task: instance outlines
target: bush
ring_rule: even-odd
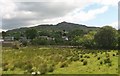
[[[43,63],[44,64],[41,64],[38,70],[39,70],[41,75],[46,73],[47,71],[47,64]]]
[[[15,49],[19,49],[19,46],[17,44],[13,44],[12,48]]]
[[[96,58],[99,60],[100,60],[100,57]]]
[[[14,65],[13,67],[12,65],[10,68],[11,71],[14,71],[15,69]]]
[[[21,42],[23,46],[27,46],[28,44],[27,40],[25,40],[21,41]]]
[[[119,52],[117,52],[116,55],[119,56]]]
[[[79,56],[75,56],[71,59],[74,61],[75,61],[79,60]]]
[[[7,71],[9,69],[7,68],[9,67],[6,66],[2,67],[3,72],[4,71]]]
[[[17,68],[23,68],[24,64],[25,66],[24,62],[20,62],[18,61],[17,63],[17,60],[14,64],[14,67]]]
[[[107,53],[106,56],[108,58],[111,56]]]
[[[47,72],[53,72],[54,70],[54,66],[53,65],[49,65],[47,70],[49,71]]]
[[[4,63],[2,63],[2,67],[7,66],[9,64],[6,62]]]
[[[94,57],[97,57],[97,54],[95,54]]]
[[[108,63],[108,66],[112,66],[112,63]]]
[[[83,58],[83,55],[81,55],[80,58]]]
[[[90,58],[90,56],[85,55],[84,58]]]
[[[47,45],[48,44],[48,40],[45,38],[36,38],[32,40],[32,44],[35,45]]]
[[[60,64],[60,68],[68,67],[68,63],[66,61]]]
[[[79,60],[82,62],[85,60],[83,59]]]
[[[115,56],[115,54],[112,55]]]
[[[83,65],[87,65],[88,62],[85,60],[84,62],[83,60]]]
[[[101,66],[103,63],[101,60],[100,62]]]
[[[24,67],[24,70],[26,70],[30,73],[33,72],[32,67],[34,67],[30,64],[26,64]]]
[[[112,63],[111,62],[110,58],[106,58],[105,60],[104,58],[104,64],[108,63]]]

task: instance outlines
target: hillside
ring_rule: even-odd
[[[96,27],[89,27],[85,25],[80,24],[76,24],[67,22],[64,21],[64,22],[59,23],[55,25],[50,24],[52,25],[47,24],[45,25],[40,25],[32,27],[28,27],[20,28],[6,31],[10,33],[17,32],[23,32],[28,29],[31,28],[35,29],[39,31],[54,31],[52,30],[56,31],[60,31],[63,30],[70,31],[76,29],[80,29],[85,31],[92,30],[97,30],[100,28]]]

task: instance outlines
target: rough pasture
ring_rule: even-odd
[[[14,49],[6,47],[4,48],[3,46],[2,56],[3,56],[2,60],[3,59],[2,65],[3,69],[2,70],[3,74],[19,74],[17,73],[24,74],[36,74],[34,73],[43,74],[117,74],[118,72],[118,51],[116,50],[92,50],[72,48],[68,48],[52,47],[36,47],[30,46],[32,47],[25,47],[18,49]]]

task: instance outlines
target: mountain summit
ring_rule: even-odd
[[[63,22],[56,24],[58,25],[62,25],[66,26],[65,25],[67,26],[70,25],[68,26],[72,25],[76,25],[85,26],[85,25],[72,23],[64,21]]]

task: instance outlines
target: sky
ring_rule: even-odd
[[[118,3],[120,0],[0,0],[0,21],[1,27],[0,31],[5,30],[9,30],[22,27],[28,27],[35,26],[41,24],[55,24],[59,23],[63,21],[80,24],[83,24],[89,26],[101,27],[107,25],[109,25],[117,29],[118,27]]]

